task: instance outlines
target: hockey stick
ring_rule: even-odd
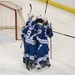
[[[50,38],[50,57],[52,60],[52,38]]]
[[[23,37],[21,42],[20,48],[22,48],[23,43],[24,45],[24,40],[23,39],[24,39]]]
[[[45,17],[47,11],[48,1],[49,0],[46,0],[46,5],[45,9],[44,16]]]
[[[55,33],[66,36],[72,38],[74,38],[75,40],[75,36],[70,35],[59,32],[55,31],[52,31]]]
[[[30,14],[32,11],[32,5],[30,4],[29,3],[30,7]]]
[[[22,47],[23,41],[22,40],[20,47],[21,49]]]
[[[52,38],[50,38],[50,57],[52,60]],[[50,21],[50,27],[52,30],[52,25],[51,27],[52,23]]]

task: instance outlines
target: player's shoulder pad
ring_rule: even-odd
[[[33,26],[29,26],[29,29],[32,30],[35,28]]]

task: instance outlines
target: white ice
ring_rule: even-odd
[[[43,70],[39,72],[35,71],[37,72],[28,71],[25,67],[25,66],[22,61],[23,53],[23,48],[24,47],[20,48],[21,42],[21,40],[19,40],[17,41],[1,33],[0,34],[0,75],[75,75],[75,39],[73,38],[58,34],[54,33],[54,35],[52,39],[52,51],[53,57],[51,61],[51,65],[52,65],[50,68]],[[52,22],[53,30],[56,31],[67,34],[74,36],[75,36],[75,14],[70,13],[66,11],[64,11],[55,7],[48,5],[47,13],[46,14],[47,19],[48,17],[49,22]],[[44,15],[45,3],[43,3],[37,0],[8,0],[23,7],[23,15],[25,20],[27,20],[27,15],[29,11],[29,4],[30,2],[33,6],[32,14],[33,12],[35,15],[39,15],[40,14]]]

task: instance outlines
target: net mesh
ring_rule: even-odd
[[[25,23],[23,16],[23,8],[20,6],[10,2],[6,1],[0,1],[0,30],[9,29],[13,29],[13,33],[14,31],[13,35],[14,33],[16,37],[16,40],[19,36],[21,32],[22,27],[26,24]],[[9,32],[8,31],[8,33],[9,33]]]

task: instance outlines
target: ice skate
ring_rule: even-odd
[[[38,70],[40,70],[42,68],[40,64],[37,63],[36,68]]]
[[[30,69],[31,71],[34,67],[34,64],[32,63],[29,64]]]
[[[37,59],[35,59],[34,64],[36,67],[37,63]]]
[[[45,66],[45,64],[41,64],[41,66],[39,63],[37,66],[36,64],[36,69],[39,70],[43,69]]]
[[[41,66],[42,68],[46,68],[44,67],[47,65],[43,64]]]
[[[26,63],[24,56],[23,58],[23,63]]]
[[[49,66],[51,66],[50,61],[46,61],[45,66],[51,67]]]
[[[30,61],[26,61],[26,67],[30,72],[29,62]]]

